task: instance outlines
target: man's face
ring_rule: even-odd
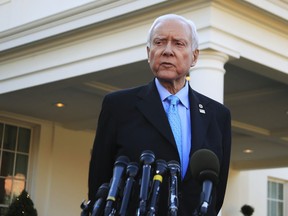
[[[195,65],[198,55],[198,50],[192,52],[191,30],[188,25],[180,20],[166,20],[157,24],[155,27],[151,37],[151,45],[149,49],[147,46],[148,59],[151,69],[154,75],[159,79],[167,81],[174,81],[181,80],[186,77],[186,76],[189,71],[190,67]]]

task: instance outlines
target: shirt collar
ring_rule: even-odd
[[[185,84],[185,86],[178,92],[174,95],[177,96],[179,98],[183,106],[185,106],[186,109],[189,109],[189,105],[188,88],[189,88],[188,81],[186,81]],[[155,83],[160,96],[162,102],[164,102],[164,101],[167,97],[171,95],[171,94],[168,90],[164,88],[157,78],[155,78]]]

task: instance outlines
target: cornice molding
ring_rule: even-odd
[[[252,20],[252,17],[246,17],[243,11],[247,5],[242,2],[236,1],[202,1],[191,1],[185,0],[179,1],[161,0],[154,1],[154,5],[150,7],[145,7],[138,5],[141,9],[126,8],[125,11],[121,11],[122,15],[109,14],[118,7],[114,6],[108,5],[102,7],[112,7],[108,11],[103,9],[106,15],[111,17],[107,19],[102,17],[102,20],[97,21],[93,20],[92,24],[86,26],[78,27],[73,26],[74,30],[66,31],[62,29],[62,33],[52,35],[54,27],[60,28],[62,23],[69,26],[70,24],[66,23],[61,20],[49,23],[55,25],[59,22],[59,26],[43,29],[31,28],[34,32],[30,34],[23,32],[24,36],[19,35],[9,41],[7,36],[7,43],[0,44],[0,47],[9,45],[13,47],[8,48],[0,53],[0,60],[2,64],[2,69],[8,68],[12,71],[8,71],[2,75],[2,80],[13,77],[13,69],[21,67],[21,61],[23,65],[19,73],[24,74],[23,70],[29,71],[28,74],[40,72],[31,65],[26,62],[46,62],[42,67],[52,68],[73,63],[90,61],[90,59],[100,58],[122,52],[124,53],[128,50],[134,50],[138,47],[144,47],[146,42],[146,32],[150,26],[154,18],[162,14],[172,12],[186,16],[201,23],[198,29],[200,36],[200,49],[213,49],[229,55],[229,56],[237,59],[243,56],[256,62],[260,59],[273,59],[273,61],[260,63],[284,72],[287,56],[282,50],[285,43],[281,42],[288,36],[282,34],[288,29],[282,29],[280,34],[280,28],[276,28],[272,31],[273,22],[283,25],[283,20],[268,18],[267,19],[271,21],[261,21],[264,29],[263,34],[267,33],[277,39],[281,39],[277,48],[274,43],[267,44],[265,41],[260,43],[254,43],[255,39],[251,33],[241,29],[242,32],[234,32],[234,28],[247,26],[248,22],[253,22],[250,31],[259,31],[263,28],[258,26],[262,15]],[[53,54],[60,57],[48,65],[47,58]],[[79,47],[86,52],[80,52],[75,55],[71,54],[80,48]],[[124,42],[111,41],[113,45],[108,41],[115,40],[115,38],[120,40],[124,38]],[[96,49],[89,49],[100,43],[100,48]],[[251,14],[255,8],[250,9],[246,8]],[[98,12],[95,17],[100,19],[101,17]],[[136,1],[129,1],[131,6]],[[102,47],[108,42],[110,46]],[[272,24],[265,26],[263,22]],[[234,24],[234,19],[238,22],[238,24]],[[233,20],[230,24],[228,18]],[[207,19],[203,19],[206,15],[207,13]],[[163,4],[156,4],[162,1]],[[75,22],[80,20],[75,18]],[[262,36],[267,38],[267,34]],[[73,19],[69,16],[70,21]],[[250,16],[258,16],[254,14]]]
[[[43,19],[32,22],[22,26],[5,31],[0,33],[0,52],[32,43],[36,43],[39,41],[58,37],[63,34],[85,31],[88,26],[95,26],[105,23],[110,26],[115,30],[118,27],[113,25],[113,22],[121,17],[124,17],[128,14],[134,14],[130,16],[130,22],[138,19],[139,15],[143,17],[143,12],[151,15],[144,15],[146,17],[157,16],[161,14],[174,12],[179,14],[191,11],[197,10],[202,7],[202,8],[211,6],[247,21],[270,31],[287,37],[288,33],[287,22],[286,16],[281,18],[252,4],[248,3],[244,0],[240,1],[228,1],[216,0],[194,1],[180,0],[176,1],[166,0],[137,1],[133,0],[118,1],[112,0],[108,0],[104,1],[96,1]]]
[[[87,26],[113,19],[113,18],[120,17],[126,14],[168,1],[170,0],[151,0],[147,1],[127,0],[116,1],[114,0],[105,0],[103,1],[96,1],[54,15],[17,27],[4,31],[0,33],[0,52],[34,42],[52,37],[55,37],[61,34],[72,31],[78,31]]]

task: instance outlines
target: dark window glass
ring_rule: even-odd
[[[4,177],[9,175],[13,175],[14,173],[13,174],[14,164],[14,155],[16,155],[12,152],[8,152],[4,151],[2,153],[1,171],[1,176],[5,176]]]
[[[4,143],[3,148],[9,150],[15,150],[17,135],[17,128],[16,126],[6,125],[5,124],[4,133]]]
[[[29,129],[25,128],[19,128],[18,143],[18,151],[20,152],[29,153],[30,142],[30,138],[31,134],[30,136],[31,131]]]
[[[25,155],[17,154],[16,159],[16,167],[15,174],[21,174],[25,176],[27,175],[28,158],[28,155]]]

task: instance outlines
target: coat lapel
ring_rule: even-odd
[[[209,112],[208,101],[205,97],[201,97],[198,92],[195,91],[190,88],[189,89],[190,110],[191,124],[191,131],[192,147],[190,153],[190,159],[194,152],[201,148],[205,142],[205,138],[207,133],[207,130],[211,120],[211,112]],[[184,179],[185,181],[191,178],[192,177],[191,173],[188,169],[187,172]],[[187,168],[190,169],[190,166]]]
[[[168,141],[174,145],[176,149],[177,149],[171,129],[164,109],[158,92],[155,84],[153,79],[153,81],[144,89],[138,95],[139,99],[140,99],[138,103],[137,102],[137,107],[139,110],[145,117]]]
[[[191,124],[192,136],[192,150],[190,154],[190,156],[197,150],[202,147],[203,144],[205,140],[205,136],[211,119],[211,112],[209,112],[208,99],[207,101],[205,97],[199,97],[199,93],[190,89],[189,93],[190,101],[191,116],[191,120],[192,126]]]

